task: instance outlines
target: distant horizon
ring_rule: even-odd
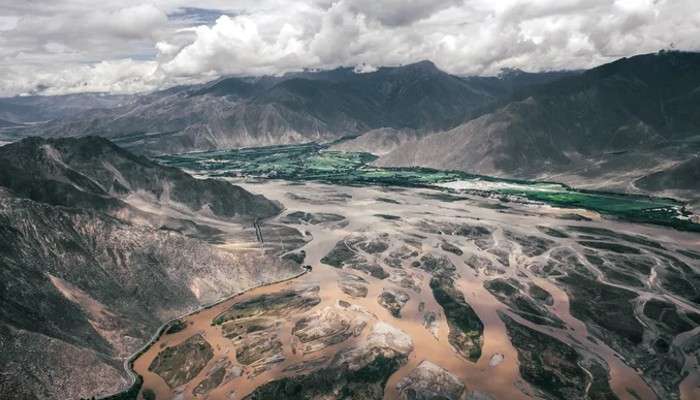
[[[285,77],[283,76],[304,73],[319,73],[340,70],[346,70],[351,69],[357,74],[362,74],[375,72],[383,68],[398,68],[405,67],[426,62],[430,62],[439,70],[445,73],[462,78],[498,78],[504,73],[509,71],[526,73],[527,74],[536,74],[576,72],[582,72],[621,60],[642,56],[669,53],[693,53],[698,54],[700,51],[677,49],[661,49],[654,52],[636,54],[622,57],[584,69],[548,69],[535,71],[525,70],[521,68],[503,67],[495,74],[471,75],[464,75],[452,74],[446,71],[434,62],[428,59],[419,60],[408,63],[396,65],[385,65],[377,66],[373,71],[357,71],[358,66],[344,65],[326,69],[307,68],[296,71],[290,71],[277,75],[237,75],[231,74],[218,76],[199,82],[177,84],[161,87],[151,90],[139,92],[100,92],[92,91],[61,93],[56,94],[36,93],[23,93],[7,96],[0,96],[1,99],[6,99],[28,97],[51,97],[81,95],[112,96],[134,96],[145,95],[171,89],[180,86],[189,86],[206,85],[217,81],[231,78],[246,79],[257,79],[269,77]]]
[[[243,0],[233,3],[223,0],[194,1],[190,0],[106,0],[97,7],[89,1],[55,0],[46,5],[41,2],[10,2],[0,5],[0,97],[29,93],[51,95],[83,92],[100,93],[145,93],[178,85],[204,82],[222,76],[253,76],[278,75],[307,68],[329,70],[343,65],[369,72],[379,66],[395,66],[428,59],[450,74],[461,76],[491,76],[506,68],[534,71],[583,70],[621,58],[668,49],[700,50],[700,3],[694,0],[504,0],[496,2],[484,0],[385,0],[380,2],[364,0]]]

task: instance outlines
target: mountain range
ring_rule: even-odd
[[[232,77],[224,78],[202,85],[183,86],[136,97],[112,107],[101,106],[56,118],[48,122],[18,128],[19,135],[38,135],[51,137],[93,135],[106,137],[124,147],[151,154],[155,154],[312,141],[328,141],[380,128],[409,129],[425,133],[442,131],[458,125],[478,113],[481,108],[520,86],[548,80],[571,73],[528,74],[511,71],[500,78],[476,77],[466,78],[450,75],[438,69],[432,62],[424,61],[400,67],[381,68],[375,72],[360,74],[347,67],[328,71],[295,73],[277,77],[244,78]]]
[[[691,191],[698,188],[684,175],[697,173],[697,156],[700,144],[700,53],[665,52],[624,59],[516,93],[491,111],[445,132],[424,137],[398,146],[378,162],[383,165],[402,166],[416,165],[448,169],[456,169],[487,175],[558,180],[580,186],[633,191],[643,189],[653,192],[668,190]],[[678,177],[663,179],[668,173]]]
[[[94,108],[61,115],[46,122],[27,125],[26,121],[12,120],[5,110],[12,99],[0,100],[0,115],[10,126],[0,129],[0,133],[16,138],[31,135],[50,137],[96,135],[108,138],[120,146],[147,155],[315,141],[328,142],[344,139],[334,147],[339,150],[368,151],[381,156],[377,162],[381,166],[423,166],[503,177],[554,180],[581,187],[630,192],[651,192],[693,200],[698,197],[692,178],[700,143],[700,53],[664,51],[621,59],[586,71],[530,73],[509,69],[494,77],[463,77],[447,74],[428,61],[397,67],[385,67],[369,73],[356,73],[350,68],[292,73],[277,77],[226,77],[204,84],[176,87],[148,94],[129,97],[101,98]],[[84,105],[71,96],[70,104]]]

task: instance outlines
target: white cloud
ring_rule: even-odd
[[[428,17],[439,10],[462,4],[464,0],[385,0],[381,1],[371,0],[353,0],[343,2],[348,11],[357,14],[362,14],[372,19],[376,19],[384,25],[391,26],[397,26],[406,25]]]
[[[369,64],[363,63],[355,66],[353,70],[356,73],[360,74],[365,73],[369,73],[374,72],[378,70],[378,68]]]
[[[39,92],[46,95],[86,92],[100,92],[131,93],[156,89],[163,82],[163,77],[159,75],[157,62],[153,61],[143,62],[130,59],[123,59],[119,60],[103,61],[94,64],[74,66],[56,71],[47,71],[38,67],[5,67],[0,69],[0,73],[6,78],[2,80],[3,91],[15,94],[21,94]]]
[[[276,73],[281,69],[298,68],[306,62],[299,57],[306,52],[301,38],[302,30],[286,23],[282,25],[276,36],[265,37],[260,33],[258,25],[253,18],[246,16],[221,16],[213,26],[199,26],[191,29],[196,35],[194,42],[184,47],[171,59],[162,64],[163,71],[169,75],[194,75],[211,73],[264,74]]]
[[[100,27],[106,27],[112,30],[115,34],[129,38],[139,38],[152,36],[156,30],[164,26],[167,22],[168,17],[164,11],[151,4],[142,4],[120,9],[113,12],[98,12],[91,16],[89,16],[91,29],[100,29]]]
[[[514,67],[528,70],[586,68],[621,57],[670,47],[691,50],[700,50],[700,2],[693,0],[370,0],[241,0],[234,3],[223,0],[153,0],[152,4],[133,0],[107,0],[97,10],[91,0],[40,0],[0,6],[0,93],[5,95],[42,89],[49,93],[69,92],[82,90],[131,91],[149,90],[185,81],[197,81],[224,74],[252,75],[277,74],[304,68],[331,68],[341,65],[358,66],[358,72],[374,66],[402,64],[430,58],[441,68],[455,74],[492,74],[504,67]]]

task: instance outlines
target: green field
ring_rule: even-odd
[[[700,231],[700,225],[690,222],[683,204],[673,199],[578,190],[556,183],[503,179],[474,175],[456,171],[445,171],[422,168],[380,168],[369,164],[377,158],[370,153],[331,151],[323,144],[310,143],[295,145],[287,145],[162,156],[158,158],[159,162],[214,177],[230,177],[237,176],[304,181],[310,180],[343,185],[383,185],[413,187],[427,187],[500,198],[506,201],[535,202],[566,208],[583,208],[630,221],[670,226],[682,230]]]

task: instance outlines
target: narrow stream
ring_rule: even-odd
[[[420,228],[420,221],[429,220],[444,223],[466,221],[472,223],[534,231],[534,225],[571,225],[576,223],[555,218],[564,211],[546,207],[535,210],[523,206],[521,212],[510,214],[468,203],[451,203],[425,197],[422,189],[387,191],[380,188],[340,187],[319,184],[291,185],[281,181],[269,181],[263,184],[238,183],[248,190],[281,202],[287,209],[318,213],[333,213],[346,216],[346,226],[322,224],[289,225],[309,234],[313,239],[302,248],[307,253],[304,263],[313,266],[313,271],[293,280],[256,289],[185,318],[189,324],[186,329],[175,334],[164,335],[134,362],[134,370],[144,377],[144,387],[154,391],[158,399],[192,399],[192,390],[206,377],[212,366],[224,359],[237,366],[233,342],[222,335],[221,327],[210,325],[214,317],[234,304],[264,293],[271,293],[305,284],[319,284],[321,302],[312,311],[335,305],[340,299],[361,307],[375,317],[361,335],[307,355],[293,351],[292,326],[302,315],[291,315],[276,330],[283,345],[284,361],[255,376],[244,374],[225,383],[209,392],[206,399],[239,400],[262,384],[289,374],[285,369],[298,363],[332,355],[344,348],[360,345],[375,321],[384,321],[412,337],[414,349],[410,354],[407,363],[391,376],[385,388],[385,400],[396,399],[400,396],[395,385],[425,359],[447,370],[465,384],[468,391],[477,390],[498,399],[529,399],[537,391],[520,377],[517,350],[511,345],[505,326],[498,313],[509,309],[484,288],[483,281],[492,277],[477,274],[465,262],[464,258],[440,249],[444,234],[428,232]],[[449,329],[441,308],[432,296],[429,273],[406,265],[403,270],[410,273],[418,282],[419,291],[401,288],[388,279],[382,280],[366,275],[368,294],[363,298],[353,298],[342,292],[338,285],[341,270],[323,264],[319,261],[330,252],[337,242],[350,235],[374,235],[378,233],[388,233],[390,249],[399,249],[406,237],[419,235],[422,244],[421,255],[429,252],[448,257],[457,268],[457,286],[484,324],[484,343],[480,359],[475,364],[460,357],[448,343]],[[621,400],[634,399],[628,389],[632,389],[641,399],[656,399],[656,395],[636,370],[626,365],[618,354],[600,341],[591,341],[585,324],[570,315],[568,297],[562,289],[548,280],[535,277],[524,268],[526,261],[522,255],[514,254],[508,276],[532,281],[550,293],[555,301],[549,308],[567,325],[565,329],[543,327],[513,316],[518,322],[552,336],[570,345],[583,344],[586,350],[602,358],[609,365],[612,390]],[[199,375],[182,387],[172,390],[160,376],[147,369],[162,349],[175,345],[198,333],[213,347],[214,357]],[[410,299],[401,311],[401,318],[396,318],[376,302],[384,287],[401,289],[410,294]],[[688,365],[694,371],[681,385],[682,399],[700,399],[698,365]],[[639,231],[654,234],[656,239],[667,239],[691,243],[694,236],[646,226]],[[423,314],[429,310],[438,314],[437,338],[424,325]],[[459,247],[467,253],[479,250],[472,243],[459,243]],[[376,214],[395,215],[398,219],[383,219]],[[376,200],[390,196],[397,204]],[[610,222],[608,227],[615,230],[615,225],[624,223]],[[424,311],[419,311],[419,303],[424,303]],[[392,268],[384,266],[391,274]]]

